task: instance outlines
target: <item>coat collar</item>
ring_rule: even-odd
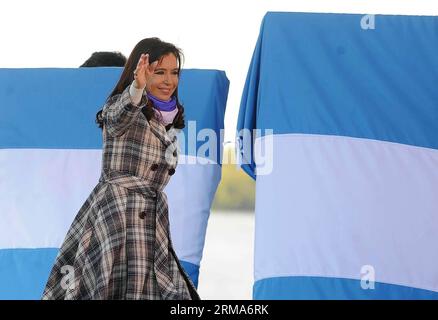
[[[151,131],[166,147],[172,144],[171,138],[168,135],[164,125],[156,119],[152,118],[149,122]]]
[[[171,141],[175,137],[169,137],[169,135],[164,125],[158,120],[154,117],[152,117],[152,118],[149,122],[149,126],[153,134],[167,147],[175,141],[175,140]],[[146,90],[144,90],[142,96],[143,99],[145,104],[147,103],[148,99]],[[145,115],[144,117],[145,121],[148,121]],[[169,131],[169,132],[173,131],[173,126]]]

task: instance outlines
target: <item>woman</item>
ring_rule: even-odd
[[[102,110],[97,113],[96,121],[103,130],[103,162],[101,179],[79,212],[69,230],[55,262],[43,294],[43,299],[200,299],[193,285],[183,270],[174,252],[169,234],[169,225],[167,199],[163,190],[176,168],[178,156],[176,135],[184,126],[184,110],[178,99],[177,89],[181,65],[181,54],[178,48],[157,38],[148,38],[139,42],[130,55],[120,78]]]

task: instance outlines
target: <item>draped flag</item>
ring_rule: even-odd
[[[270,12],[264,17],[250,66],[242,98],[238,124],[241,167],[256,180],[255,256],[253,298],[258,299],[438,299],[438,17],[424,16],[407,16]]]
[[[121,68],[83,68],[77,69],[0,69],[0,299],[40,299],[44,287],[58,250],[75,215],[98,181],[100,175],[102,138],[101,131],[94,122],[96,112],[101,108],[121,74]],[[197,283],[210,208],[221,176],[219,156],[222,152],[220,139],[223,126],[229,83],[224,71],[187,69],[182,71],[178,94],[186,112],[186,127],[180,134],[181,155],[177,169],[165,191],[168,196],[172,240],[178,257],[195,284]]]

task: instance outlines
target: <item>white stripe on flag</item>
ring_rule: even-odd
[[[438,241],[438,150],[373,140],[335,136],[296,134],[286,134],[273,136],[273,170],[271,174],[257,176],[255,267],[255,280],[283,276],[315,276],[360,279],[363,265],[372,265],[375,271],[375,281],[438,291],[438,252],[436,248]],[[265,141],[263,137],[256,140],[256,149]]]
[[[70,225],[78,211],[99,179],[101,163],[101,150],[37,149],[0,149],[0,209],[2,220],[0,227],[0,248],[34,248],[59,247],[63,240]]]
[[[171,237],[177,254],[180,259],[194,264],[199,265],[202,257],[208,220],[210,214],[210,210],[217,188],[221,178],[221,166],[204,158],[196,158],[192,156],[186,156],[184,164],[178,165],[175,174],[170,181],[165,190],[168,195],[169,204]],[[200,164],[199,159],[204,163],[210,162],[208,164]]]
[[[101,168],[101,150],[63,149],[0,149],[0,213],[2,221],[0,225],[0,248],[58,248],[64,239],[67,231],[78,211],[98,181]],[[179,259],[199,265],[201,261],[210,209],[221,175],[221,167],[214,163],[205,164],[208,160],[190,156],[180,155],[178,168],[165,190],[168,195],[172,237]]]

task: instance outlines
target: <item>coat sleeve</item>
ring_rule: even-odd
[[[146,105],[147,101],[147,97],[144,94],[139,105],[137,106],[132,104],[131,98],[129,92],[129,85],[122,93],[113,97],[105,104],[103,108],[102,115],[104,123],[104,128],[110,136],[119,136],[123,134],[130,126],[135,120],[141,111],[142,107]]]

